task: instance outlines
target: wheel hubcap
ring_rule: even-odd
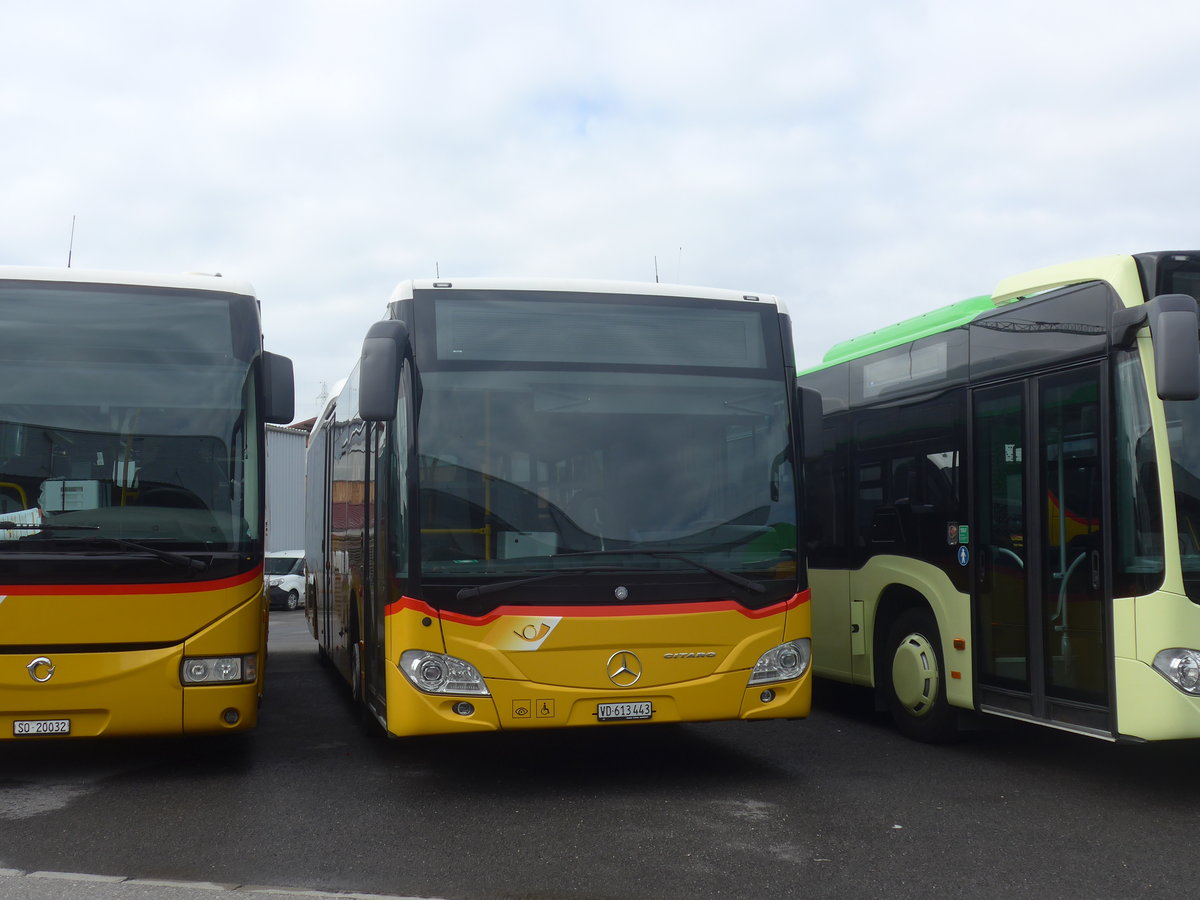
[[[897,647],[892,664],[892,683],[897,698],[906,711],[915,716],[922,716],[928,713],[936,700],[939,684],[939,677],[936,655],[932,644],[920,633],[913,633],[906,636]]]

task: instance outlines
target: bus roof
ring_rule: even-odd
[[[786,311],[783,302],[775,295],[717,288],[649,282],[637,282],[610,280],[496,277],[424,279],[402,281],[393,292],[388,302],[412,298],[414,290],[471,290],[475,291],[498,290],[508,291],[628,294],[757,302],[772,304],[782,312]]]
[[[966,324],[985,311],[1020,301],[1057,288],[1092,281],[1104,281],[1111,285],[1126,305],[1144,302],[1145,298],[1136,258],[1128,254],[1086,259],[1032,270],[1002,279],[992,294],[967,299],[836,344],[827,352],[820,364],[807,370],[803,374],[889,348]],[[1151,256],[1195,256],[1190,252],[1174,253],[1160,252]]]
[[[990,295],[983,295],[963,300],[848,340],[835,344],[825,355],[821,364],[810,371],[863,356],[957,327],[971,321],[982,312],[996,308]]]
[[[171,274],[130,271],[48,267],[10,266],[0,266],[0,280],[13,280],[101,284],[119,286],[123,285],[227,292],[255,297],[254,289],[248,281],[232,278],[226,278],[218,274],[190,273]]]

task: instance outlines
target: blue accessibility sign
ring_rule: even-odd
[[[964,545],[960,545],[957,552],[957,556],[960,566],[967,566],[969,562],[969,551],[968,547]]]

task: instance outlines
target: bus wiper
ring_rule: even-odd
[[[169,563],[195,571],[203,571],[208,568],[208,564],[200,560],[181,554],[116,537],[96,535],[90,535],[79,539],[87,543],[100,542],[107,542],[129,549],[149,554]],[[0,523],[0,530],[11,529],[37,531],[98,531],[100,526],[45,523],[40,524],[20,523]]]
[[[210,565],[201,560],[182,554],[119,538],[97,536],[88,540],[107,541],[128,549],[147,553],[172,564],[198,572],[206,570]]]
[[[98,525],[77,525],[46,523],[25,523],[0,521],[0,530],[24,530],[37,531],[76,530],[100,530]]]
[[[595,567],[583,569],[564,569],[536,576],[491,583],[459,589],[455,598],[460,601],[474,598],[493,593],[504,591],[516,587],[569,575],[576,575],[589,574],[599,571],[619,571],[619,567]]]
[[[564,554],[557,554],[551,558],[615,555],[643,555],[661,559],[667,559],[686,563],[704,571],[712,576],[756,593],[764,593],[766,589],[763,585],[732,572],[712,567],[690,558],[665,550],[641,549],[606,549],[603,550],[582,551]]]

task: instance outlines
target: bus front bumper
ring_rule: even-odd
[[[184,647],[177,645],[164,648],[110,652],[69,652],[0,654],[0,740],[47,737],[145,736],[236,732],[252,728],[256,722],[259,690],[256,683],[183,686],[179,677]]]
[[[1120,737],[1150,741],[1155,740],[1188,739],[1200,738],[1200,697],[1189,695],[1172,684],[1151,666],[1139,660],[1117,657],[1116,662],[1117,730]]]
[[[486,680],[491,696],[457,696],[426,694],[414,688],[392,663],[387,666],[388,733],[397,736],[646,723],[674,723],[807,717],[811,708],[812,668],[797,680],[748,687],[749,672],[742,670],[717,674],[688,682],[638,689],[602,691],[490,678]],[[604,714],[617,716],[606,720]]]

